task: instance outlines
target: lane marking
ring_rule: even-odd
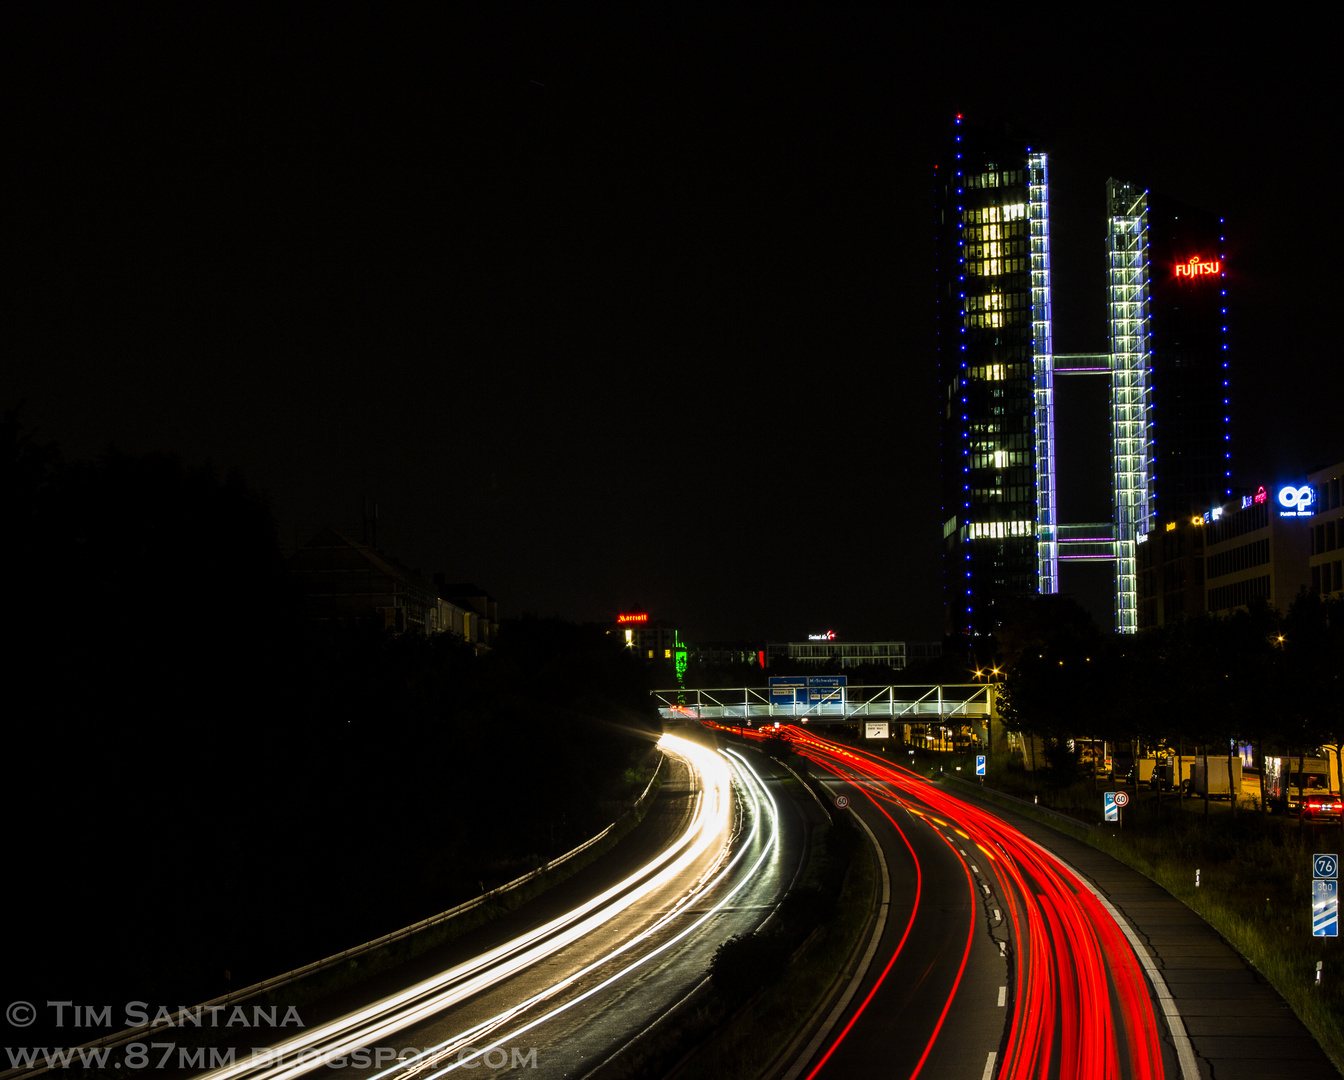
[[[998,1007],[1005,1007],[1006,1001],[1006,995],[1007,987],[1005,985],[999,987],[998,996]]]
[[[863,829],[875,849],[880,865],[882,880],[882,896],[872,936],[858,967],[841,997],[806,1048],[801,1052],[785,1075],[783,1080],[795,1080],[809,1064],[833,1029],[857,992],[871,965],[887,922],[891,900],[891,883],[889,871],[881,845],[874,833],[857,811],[851,808],[850,813]]]
[[[984,1072],[982,1074],[982,1080],[991,1080],[997,1055],[997,1052],[990,1052],[988,1056]]]

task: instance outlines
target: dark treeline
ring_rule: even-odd
[[[0,492],[6,509],[8,698],[3,753],[7,882],[14,933],[28,945],[6,969],[16,998],[190,1003],[235,988],[410,923],[526,872],[597,831],[619,811],[653,738],[649,672],[602,629],[528,617],[506,622],[487,655],[451,636],[398,638],[366,625],[315,627],[300,618],[301,598],[285,568],[269,506],[241,481],[161,455],[130,457],[110,450],[95,462],[71,464],[27,434],[12,413],[0,423]]]
[[[1339,745],[1344,732],[1344,603],[1304,591],[1283,614],[1264,602],[1226,617],[1205,616],[1130,635],[1102,635],[1077,605],[1063,597],[1043,597],[1026,606],[998,635],[1000,667],[1008,671],[999,707],[1010,727],[1053,741],[1079,737],[1103,738],[1120,745],[1136,742],[1148,750],[1161,743],[1193,753],[1226,754],[1232,742],[1253,744],[1258,754],[1302,753],[1322,745]]]

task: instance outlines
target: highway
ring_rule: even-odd
[[[805,830],[799,809],[771,794],[772,781],[758,771],[760,755],[720,751],[696,741],[665,735],[660,744],[675,764],[658,802],[676,807],[680,820],[671,842],[638,867],[580,903],[451,966],[276,1045],[267,1056],[254,1055],[205,1074],[214,1080],[287,1080],[320,1069],[337,1069],[349,1075],[427,1080],[460,1071],[524,1069],[531,1076],[582,1076],[622,1049],[702,980],[717,945],[733,934],[749,932],[768,919],[788,889],[800,863]]]
[[[871,964],[833,1028],[789,1075],[803,1078],[878,1075],[905,1078],[1086,1077],[1140,1080],[1181,1075],[1133,950],[1102,902],[1054,857],[993,815],[953,797],[924,778],[878,757],[789,726],[780,733],[845,795],[881,845],[890,884],[888,917]]]

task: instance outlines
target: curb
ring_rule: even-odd
[[[851,807],[850,812],[868,837],[877,856],[881,873],[881,895],[871,915],[865,934],[861,936],[845,969],[837,975],[835,983],[802,1032],[791,1041],[779,1057],[780,1064],[773,1064],[761,1074],[782,1080],[796,1080],[830,1034],[857,992],[860,984],[867,973],[887,923],[891,897],[890,874],[880,844],[872,830]],[[845,971],[853,972],[841,991],[839,984],[844,980]],[[862,960],[855,961],[862,947]]]

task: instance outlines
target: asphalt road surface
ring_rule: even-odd
[[[808,834],[802,809],[771,791],[783,770],[758,754],[714,749],[711,738],[692,741],[663,738],[674,766],[651,812],[660,819],[642,825],[663,838],[657,849],[615,859],[599,875],[586,875],[587,889],[579,896],[572,887],[533,908],[527,927],[507,920],[490,934],[473,936],[474,954],[440,957],[441,970],[416,969],[376,1000],[366,1001],[280,1045],[272,1062],[246,1062],[207,1074],[214,1080],[283,1080],[310,1072],[417,1080],[454,1074],[581,1078],[624,1047],[704,979],[715,948],[730,935],[752,931],[771,917],[800,867]]]
[[[844,1015],[797,1076],[985,1077],[1113,1077],[1139,1080],[1180,1074],[1175,1052],[1148,989],[1139,959],[1099,898],[1055,858],[991,813],[948,795],[942,787],[872,755],[792,729],[794,747],[831,775],[836,790],[849,790],[856,810],[880,843],[890,882],[890,907],[875,957]]]

